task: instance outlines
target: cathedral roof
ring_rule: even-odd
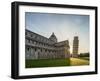
[[[51,45],[52,44],[54,44],[54,40],[53,40],[50,38],[45,37],[32,31],[25,29],[26,34],[27,33],[30,33],[30,35],[25,36],[30,39],[35,40],[40,42],[47,43]],[[52,36],[53,39],[56,37]],[[53,34],[53,33],[52,32],[52,34]],[[32,36],[32,37],[31,38],[31,36]]]
[[[55,32],[53,32],[49,39],[55,42],[56,44],[57,40],[57,39],[54,33]]]
[[[56,38],[55,33],[54,35],[54,31],[50,37],[50,38],[54,37],[52,38]]]

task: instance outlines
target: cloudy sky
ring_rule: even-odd
[[[89,16],[87,15],[81,15],[65,14],[56,14],[52,13],[54,14],[48,13],[38,13],[30,12],[26,12],[25,15],[25,23],[26,29],[30,30],[34,32],[44,36],[48,38],[49,38],[52,33],[53,32],[54,32],[58,40],[58,42],[65,40],[69,40],[71,49],[69,50],[72,51],[72,47],[73,41],[74,36],[79,36],[79,53],[89,52]]]

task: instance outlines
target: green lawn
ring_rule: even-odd
[[[88,60],[88,62],[90,58],[88,57],[78,57],[81,59]]]
[[[81,58],[67,58],[65,59],[44,59],[30,60],[26,60],[25,62],[25,66],[26,68],[30,68],[43,67],[51,67],[64,66],[76,66],[85,65],[89,65],[89,60],[88,60]]]
[[[89,61],[84,59],[76,58],[70,58],[70,62],[71,66],[75,66],[84,65],[89,65]]]
[[[45,59],[31,60],[26,60],[25,63],[26,61],[25,66],[26,68],[30,68],[41,67],[50,67],[63,66],[70,66],[70,59],[69,58],[67,59]]]

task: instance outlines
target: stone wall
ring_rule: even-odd
[[[66,58],[70,57],[70,53],[69,49],[70,49],[68,40],[60,42],[55,43],[51,40],[43,36],[37,34],[28,30],[26,30],[25,37],[25,52],[26,56],[25,54],[26,59],[49,59],[62,58]]]

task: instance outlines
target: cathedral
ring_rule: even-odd
[[[58,58],[56,59],[60,58],[58,59],[63,58],[69,58],[70,56],[70,50],[69,41],[67,40],[59,42],[58,43],[57,38],[53,32],[52,35],[48,38],[38,34],[26,29],[25,32],[25,58],[28,59],[54,59]]]

